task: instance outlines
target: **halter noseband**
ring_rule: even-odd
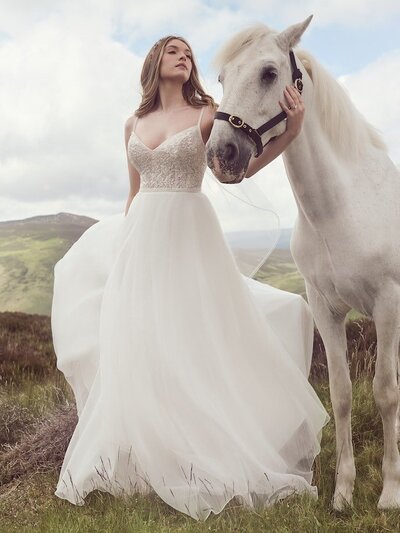
[[[241,128],[244,133],[253,140],[256,145],[257,153],[255,157],[257,157],[262,153],[264,148],[270,141],[269,141],[263,146],[261,138],[262,134],[271,129],[286,118],[287,114],[283,111],[256,129],[252,127],[237,116],[226,113],[221,111],[217,111],[214,116],[214,119],[219,119],[228,121],[234,128]],[[292,80],[294,85],[300,93],[302,93],[303,87],[302,76],[302,72],[298,69],[293,51],[290,50],[289,55],[291,64],[292,76]]]

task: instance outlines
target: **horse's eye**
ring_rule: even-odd
[[[271,83],[275,81],[277,77],[277,71],[269,67],[267,67],[263,69],[261,73],[261,79],[262,81],[267,83]]]

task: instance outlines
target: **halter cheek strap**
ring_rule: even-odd
[[[217,111],[214,116],[214,119],[219,119],[228,121],[233,127],[240,129],[249,137],[251,138],[256,145],[257,153],[255,157],[257,157],[262,153],[264,148],[272,139],[271,139],[264,145],[262,144],[261,135],[275,126],[279,123],[287,118],[287,114],[283,111],[256,129],[252,127],[237,116],[226,113],[221,111]],[[292,74],[292,80],[294,85],[301,95],[303,89],[302,74],[301,70],[297,67],[295,56],[291,49],[289,52]]]

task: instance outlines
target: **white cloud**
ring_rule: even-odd
[[[25,205],[26,216],[37,212],[37,205],[47,201],[49,206],[61,205],[62,210],[77,210],[83,208],[83,214],[100,217],[115,209],[115,205],[125,205],[128,188],[128,178],[123,129],[125,121],[140,101],[140,74],[143,58],[130,51],[126,45],[115,40],[115,32],[131,32],[135,43],[145,36],[174,32],[169,27],[176,20],[174,33],[181,26],[184,35],[190,35],[190,42],[197,54],[212,46],[211,34],[221,40],[218,26],[225,11],[215,11],[196,0],[175,3],[174,8],[164,2],[151,1],[156,10],[140,9],[144,2],[121,0],[115,4],[109,0],[73,2],[41,0],[33,3],[16,1],[3,7],[0,30],[7,38],[0,43],[0,144],[1,148],[0,161],[0,220],[7,219],[12,208],[22,213]],[[237,13],[226,13],[227,33],[240,21]],[[199,16],[205,23],[199,25]]]
[[[317,3],[310,0],[301,3],[266,0],[256,9],[257,0],[248,0],[238,3],[238,9],[231,9],[226,2],[207,3],[197,0],[176,0],[172,3],[156,0],[147,1],[145,6],[139,0],[87,0],[77,1],[55,0],[15,0],[11,2],[0,0],[0,220],[4,220],[61,211],[80,213],[98,218],[124,209],[129,185],[123,133],[124,122],[137,106],[140,98],[139,77],[143,59],[136,51],[145,42],[150,44],[165,34],[179,33],[188,38],[198,58],[214,53],[222,42],[240,28],[268,13],[288,18],[288,22],[300,20],[312,12]],[[393,157],[400,161],[398,128],[399,118],[399,54],[394,52],[343,80],[358,107],[372,123],[382,130]],[[278,212],[283,226],[292,225],[297,210],[282,163],[279,159],[252,178],[260,183]],[[319,4],[319,20],[354,22],[359,15],[361,24],[365,22],[364,9],[367,4],[372,13],[379,3],[370,0],[366,2],[346,1],[346,10],[338,0]],[[221,94],[220,85],[207,77],[215,74],[206,72],[203,81],[206,90],[220,102]],[[400,10],[398,2],[380,1],[380,16],[387,18]]]
[[[69,195],[78,195],[87,202],[88,210],[99,205],[96,196],[114,201],[125,195],[128,185],[124,141],[124,122],[136,107],[139,97],[139,79],[141,59],[130,52],[121,44],[113,41],[100,31],[81,32],[79,27],[69,25],[68,19],[52,16],[43,19],[23,34],[2,44],[0,48],[0,114],[1,118],[0,143],[1,147],[0,172],[1,194],[18,202],[67,201]]]
[[[387,54],[355,73],[341,77],[340,81],[347,90],[356,106],[372,125],[380,131],[388,147],[389,154],[396,163],[400,165],[400,131],[399,127],[400,121],[400,49]]]

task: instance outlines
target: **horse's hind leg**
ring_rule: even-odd
[[[397,440],[396,426],[399,402],[399,395],[397,377],[398,352],[400,333],[399,329],[400,317],[400,291],[391,291],[390,295],[381,296],[376,302],[373,313],[377,334],[377,357],[373,387],[376,404],[382,416],[384,440],[384,454],[382,467],[383,477],[383,489],[378,504],[379,509],[400,508],[400,459]]]
[[[308,300],[312,310],[316,324],[324,344],[328,363],[330,394],[334,415],[336,430],[336,484],[333,499],[333,507],[337,510],[341,510],[348,504],[352,505],[352,497],[356,473],[355,468],[352,442],[351,421],[352,387],[346,355],[347,351],[345,320],[346,313],[350,308],[342,302],[337,301],[337,308],[341,310],[335,314],[328,307],[325,301],[314,288],[306,284]]]

